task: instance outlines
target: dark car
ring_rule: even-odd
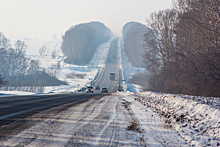
[[[86,90],[87,94],[88,92],[92,92],[93,94],[93,88],[94,87],[90,86],[89,87],[88,86]]]
[[[82,87],[82,88],[77,91],[79,92],[85,92],[86,91],[86,87]]]
[[[95,90],[100,90],[100,88],[97,84],[97,86],[95,86]]]
[[[81,90],[83,92],[87,91],[86,90],[86,87],[82,87]]]
[[[102,88],[101,91],[101,93],[108,93],[108,89],[106,88]]]

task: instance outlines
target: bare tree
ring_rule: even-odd
[[[163,70],[163,76],[167,78],[168,75],[169,77],[169,73],[164,71],[167,71],[169,67],[168,68],[168,64],[173,64],[177,60],[174,55],[174,54],[176,50],[176,42],[175,44],[176,36],[176,25],[178,21],[178,12],[173,9],[169,10],[170,9],[164,10],[157,12],[152,13],[147,20],[147,26],[152,29],[150,30],[144,35],[145,47],[145,52],[144,59],[145,57],[145,62],[147,65],[148,70],[154,78],[151,80],[153,88],[154,89],[158,91],[162,89],[168,89],[168,87],[166,83],[161,81],[162,79],[161,75]]]
[[[167,92],[191,94],[211,96],[220,96],[219,87],[220,89],[220,51],[219,53],[220,45],[220,21],[219,17],[220,11],[220,5],[219,0],[177,0],[174,9],[161,11],[153,13],[147,21],[152,30],[145,34],[146,49],[145,60],[148,66],[148,69],[151,73],[151,88],[154,90]]]
[[[46,53],[47,48],[46,47],[44,44],[39,50],[39,52],[40,56],[44,56]]]

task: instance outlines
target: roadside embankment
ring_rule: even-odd
[[[149,107],[154,108],[156,112],[162,116],[167,118],[167,123],[169,123],[173,128],[177,130],[181,137],[185,139],[191,146],[220,146],[220,115],[219,98],[215,98],[199,97],[183,95],[171,94],[166,94],[154,92],[147,92],[139,93],[135,94],[136,98],[135,99],[141,102],[145,105]]]

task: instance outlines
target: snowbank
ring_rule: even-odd
[[[212,103],[203,103],[209,98],[203,98],[204,100],[200,102],[195,100],[191,99],[191,96],[171,94],[167,94],[152,92],[146,92],[142,93],[138,93],[135,95],[137,100],[142,102],[146,106],[155,108],[156,112],[163,116],[167,118],[167,123],[169,123],[177,130],[181,137],[183,137],[190,145],[195,146],[220,146],[220,109],[219,105],[219,101],[212,101]],[[213,103],[215,103],[215,107],[213,107]],[[201,99],[203,97],[198,97]]]
[[[17,91],[0,91],[0,98],[1,96],[5,96],[18,95],[32,95],[36,94],[31,92]]]

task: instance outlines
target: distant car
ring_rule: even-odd
[[[97,84],[97,86],[95,86],[95,90],[100,90],[100,88]]]
[[[108,93],[108,89],[106,88],[102,88],[101,91],[101,93]]]
[[[86,87],[82,87],[81,90],[82,92],[86,91]]]
[[[86,87],[82,87],[82,88],[77,91],[79,92],[85,92],[86,91]]]
[[[92,92],[93,94],[93,88],[94,87],[91,86],[87,87],[86,92],[87,93]]]

